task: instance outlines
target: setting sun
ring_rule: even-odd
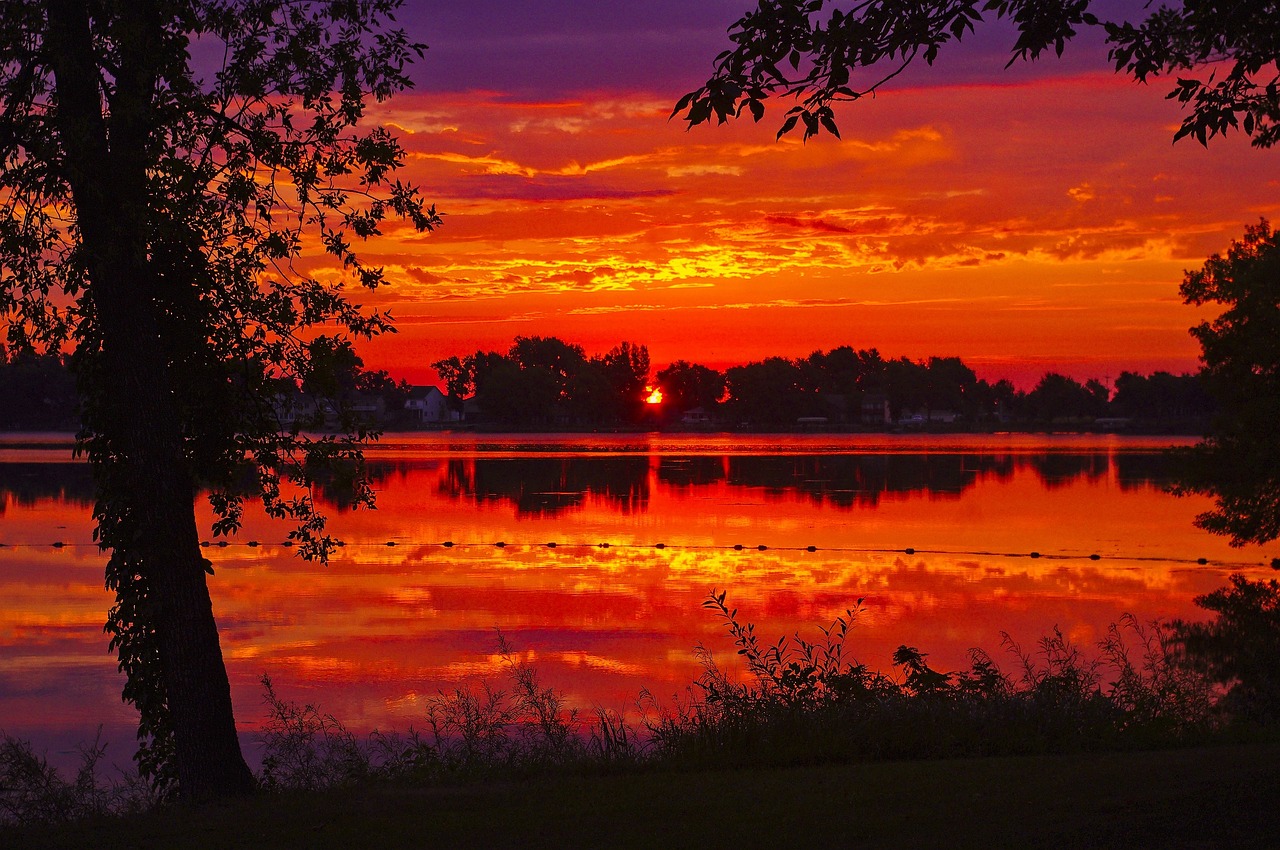
[[[1274,846],[1280,647],[1280,378],[1280,0],[858,0],[659,0],[647,3],[407,0],[188,0],[166,3],[0,0],[0,698],[0,836],[18,846],[164,845],[186,814],[214,846],[299,846],[348,835],[464,846],[702,844],[711,836],[750,846],[1121,843]],[[107,748],[129,767],[122,780],[97,769]],[[169,800],[233,811],[167,812]]]

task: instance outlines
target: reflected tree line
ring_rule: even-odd
[[[594,501],[622,514],[645,511],[654,484],[675,490],[692,490],[723,485],[758,490],[781,497],[798,493],[818,504],[841,508],[872,507],[885,497],[922,493],[938,497],[957,497],[984,480],[1006,481],[1028,469],[1050,490],[1083,481],[1099,481],[1114,473],[1120,489],[1165,488],[1174,482],[1172,461],[1165,455],[1094,452],[1017,455],[967,454],[895,454],[821,455],[538,457],[471,458],[440,460],[374,460],[367,463],[367,473],[374,488],[384,489],[426,472],[438,475],[437,493],[455,501],[510,504],[521,517],[559,516]],[[0,463],[0,515],[8,504],[28,508],[48,499],[87,508],[93,505],[94,489],[88,465],[76,463]],[[341,480],[332,477],[316,482],[316,497],[328,507],[342,511],[352,507]]]
[[[1172,481],[1169,460],[1158,454],[1075,453],[1034,455],[920,454],[672,456],[481,458],[450,459],[439,474],[437,493],[454,501],[511,505],[520,517],[550,517],[578,510],[592,502],[623,514],[646,510],[654,486],[686,491],[721,486],[754,490],[778,497],[803,496],[816,504],[838,508],[873,507],[884,498],[917,494],[957,498],[983,480],[1006,481],[1029,470],[1048,488],[1061,488],[1080,481],[1098,481],[1114,473],[1121,489],[1164,488]],[[376,461],[369,464],[369,473],[376,487],[425,469],[421,462]]]
[[[0,463],[0,516],[9,504],[27,509],[43,501],[54,501],[86,508],[91,507],[95,497],[95,488],[90,469],[86,463]]]

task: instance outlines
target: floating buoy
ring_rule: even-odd
[[[817,551],[817,547],[813,545],[810,545],[806,547],[806,551],[811,552],[815,552]]]
[[[598,544],[599,548],[609,548],[610,546],[611,545],[607,542],[602,542]]]
[[[1196,563],[1200,565],[1206,565],[1208,562],[1207,558],[1201,557],[1196,559]]]
[[[765,545],[761,544],[756,547],[760,551],[765,551],[769,548]]]
[[[507,544],[503,541],[497,541],[494,545],[498,548],[504,548]]]
[[[1280,570],[1280,557],[1272,558],[1270,565],[1273,570]],[[4,544],[0,544],[1,548]]]
[[[249,547],[257,547],[260,545],[258,541],[250,541],[245,544]]]
[[[293,546],[294,542],[291,540],[286,540],[281,543],[282,546],[287,548]]]
[[[1089,559],[1093,561],[1097,561],[1101,559],[1101,556],[1095,553],[1095,554],[1090,554]]]
[[[397,545],[395,541],[387,541],[385,545],[388,547],[393,547]]]
[[[199,545],[203,548],[207,548],[211,545],[209,541],[201,541]]]
[[[454,545],[453,541],[447,540],[442,543],[442,547],[448,548],[452,548]]]
[[[65,544],[63,542],[59,541],[52,544],[53,548],[63,548]]]
[[[555,548],[557,547],[557,543],[555,542],[549,542],[546,544],[547,548]]]
[[[339,540],[334,542],[334,545],[338,547],[344,547],[347,545],[345,541]]]
[[[737,551],[741,551],[744,548],[742,544],[734,544],[733,549]]]
[[[910,555],[914,555],[916,551],[913,547],[909,547],[904,550],[904,553]]]
[[[1030,558],[1037,559],[1041,557],[1041,553],[1037,551],[1033,551],[1029,553]]]
[[[656,543],[654,548],[661,550],[666,548],[664,543]]]
[[[229,545],[226,540],[222,540],[217,543],[218,548],[225,548]]]

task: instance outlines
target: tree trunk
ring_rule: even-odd
[[[229,686],[206,581],[195,516],[195,486],[183,449],[183,424],[171,390],[170,353],[159,331],[160,286],[183,286],[183,281],[161,280],[150,264],[149,246],[154,227],[148,201],[147,148],[155,132],[151,108],[157,80],[158,11],[145,0],[122,3],[111,21],[94,20],[95,28],[110,27],[119,49],[119,67],[114,70],[115,90],[109,115],[104,114],[89,14],[84,0],[49,0],[46,45],[55,76],[58,129],[89,279],[88,290],[101,346],[101,380],[85,403],[98,414],[94,422],[111,454],[111,470],[97,469],[101,500],[127,522],[103,531],[102,544],[124,554],[149,594],[140,604],[154,628],[165,700],[174,743],[173,766],[181,794],[188,798],[248,792],[254,785],[236,736]]]

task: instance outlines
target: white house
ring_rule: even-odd
[[[405,409],[411,412],[420,423],[444,423],[457,421],[458,417],[456,413],[450,409],[447,398],[437,386],[415,386],[411,388],[408,398],[405,403]]]

